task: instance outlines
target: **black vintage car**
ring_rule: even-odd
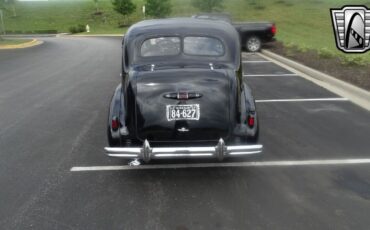
[[[256,154],[262,152],[262,145],[257,144],[259,130],[256,106],[249,87],[242,81],[241,54],[238,34],[234,27],[225,22],[183,18],[181,19],[166,19],[142,21],[132,26],[124,37],[122,45],[122,83],[116,88],[110,105],[108,123],[108,139],[110,147],[105,148],[108,155],[114,157],[137,159],[147,162],[152,159],[171,158],[190,158],[213,157],[222,160],[226,157]]]

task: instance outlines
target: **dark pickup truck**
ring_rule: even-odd
[[[200,14],[191,16],[194,18],[210,20],[220,20],[225,21],[233,25],[239,33],[240,37],[241,44],[247,51],[251,52],[255,52],[260,50],[263,43],[274,41],[274,37],[277,31],[275,24],[271,22],[233,22],[228,14],[209,13]]]

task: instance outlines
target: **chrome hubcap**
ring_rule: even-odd
[[[260,41],[256,38],[253,38],[249,39],[247,43],[247,47],[249,51],[255,52],[259,50],[261,45]]]

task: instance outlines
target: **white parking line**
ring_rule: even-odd
[[[237,167],[278,167],[301,166],[332,166],[351,165],[366,164],[370,164],[370,158],[366,158],[362,159],[338,159],[316,160],[285,161],[272,161],[250,162],[242,162],[220,163],[207,163],[185,164],[174,164],[152,165],[130,166],[97,166],[77,167],[73,167],[69,170],[72,172],[78,172],[101,171],[115,171],[138,170],[163,169],[169,169],[192,168],[214,168]]]
[[[271,61],[265,60],[248,60],[246,61],[242,61],[242,63],[271,63]]]
[[[261,103],[278,102],[307,102],[324,101],[349,101],[349,99],[345,98],[313,98],[309,99],[278,99],[260,100],[256,100],[256,103]]]
[[[243,74],[243,77],[273,77],[277,76],[275,77],[284,76],[298,76],[298,74],[290,73],[286,74]]]

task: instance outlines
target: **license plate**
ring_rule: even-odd
[[[179,120],[199,120],[200,116],[200,108],[199,104],[194,104],[190,105],[167,105],[166,111],[167,119],[168,121]]]

